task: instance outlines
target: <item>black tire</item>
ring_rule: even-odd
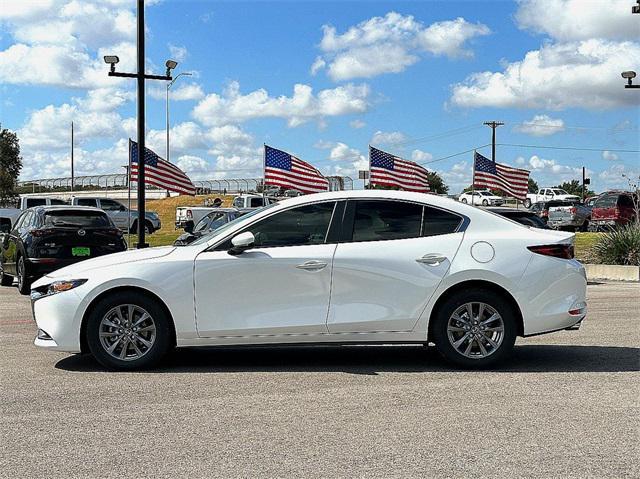
[[[157,301],[139,293],[130,291],[111,295],[104,298],[92,309],[87,319],[86,338],[90,351],[99,363],[111,370],[136,370],[152,368],[160,362],[172,346],[172,333],[171,320],[165,311]],[[133,305],[143,309],[150,315],[155,326],[155,336],[150,347],[144,351],[143,355],[137,358],[133,357],[126,360],[117,358],[111,355],[101,341],[100,336],[100,326],[103,319],[111,310],[120,305]],[[122,338],[120,347],[116,347],[114,352],[122,351],[122,344],[131,344],[128,338],[124,338],[128,343],[123,343]],[[129,347],[129,351],[135,355],[135,351],[131,351],[132,347]],[[143,346],[139,341],[136,346]],[[136,317],[134,313],[134,322]]]
[[[148,235],[153,233],[154,231],[153,226],[149,221],[145,221],[145,233]]]
[[[432,338],[439,352],[446,360],[464,368],[473,369],[480,369],[490,367],[501,362],[509,356],[513,349],[517,333],[517,315],[510,303],[500,295],[492,291],[477,288],[462,291],[448,298],[438,308],[433,317]],[[468,357],[454,347],[447,331],[449,320],[455,312],[466,303],[483,303],[491,308],[501,316],[503,329],[501,341],[488,356]],[[474,348],[479,352],[481,347],[476,340],[472,339],[471,343],[475,341]],[[469,335],[472,331],[466,332],[453,333],[460,335]],[[489,342],[483,342],[483,348],[490,347]],[[468,342],[462,342],[462,346],[467,346]],[[477,314],[476,309],[472,313]]]
[[[3,286],[11,286],[13,283],[13,276],[5,274],[1,262],[0,264],[0,285]]]
[[[584,232],[590,231],[589,230],[589,220],[585,220],[581,227],[580,226],[579,231]],[[579,228],[575,229],[578,230],[578,229]]]
[[[466,198],[463,198],[461,201],[462,203],[467,204],[467,202]]]
[[[487,200],[483,200],[482,203],[482,205],[486,207],[489,204]]]
[[[526,208],[530,208],[531,206],[531,200],[527,198],[524,202],[524,205]]]
[[[145,230],[145,234],[152,234],[153,232],[153,228],[151,224],[147,221],[145,221],[145,226],[144,224]],[[138,234],[138,224],[137,220],[132,224],[130,232],[132,234]]]
[[[29,275],[29,271],[28,262],[24,260],[24,256],[20,255],[18,258],[16,266],[17,277],[18,287],[19,292],[24,295],[29,295],[31,287],[31,279]]]

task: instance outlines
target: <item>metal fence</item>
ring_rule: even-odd
[[[83,190],[124,189],[128,188],[126,172],[122,174],[117,174],[78,176],[73,179],[73,190],[71,177],[66,177],[28,180],[18,182],[19,193],[67,192]],[[263,178],[230,178],[228,179],[215,179],[194,181],[198,194],[222,193],[240,193],[262,191]],[[353,190],[353,179],[347,176],[328,176],[330,191]],[[148,184],[146,189],[159,189]],[[132,189],[136,188],[137,184],[132,184]]]

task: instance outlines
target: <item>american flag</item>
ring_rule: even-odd
[[[272,185],[299,190],[303,193],[315,193],[329,190],[329,182],[318,170],[309,164],[283,151],[265,145],[265,185]]]
[[[165,189],[183,194],[192,195],[196,195],[196,188],[186,174],[181,170],[171,163],[161,158],[151,150],[145,147],[144,161],[145,167],[145,183],[150,184]],[[138,179],[138,143],[130,140],[130,167],[131,165],[130,178],[132,182]]]
[[[528,189],[529,170],[520,169],[514,168],[494,162],[476,152],[474,162],[474,186],[490,188],[500,190],[518,199],[525,200]]]
[[[427,173],[429,172],[423,167],[414,162],[401,159],[388,153],[370,146],[369,152],[370,164],[370,183],[373,185],[378,185],[399,187],[403,190],[410,191],[421,192],[425,193],[430,191]]]

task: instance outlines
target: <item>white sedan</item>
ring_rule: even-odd
[[[491,206],[500,206],[504,204],[504,200],[502,197],[495,195],[489,191],[480,190],[478,191],[470,191],[463,193],[458,197],[458,201],[474,205]]]
[[[372,190],[323,193],[289,199],[249,213],[186,246],[143,249],[92,259],[56,271],[33,283],[31,296],[38,329],[35,345],[54,350],[92,353],[99,362],[111,369],[151,368],[173,347],[299,343],[434,343],[445,358],[464,367],[485,367],[505,358],[512,349],[516,337],[578,328],[586,313],[586,277],[584,267],[573,258],[573,234],[526,227],[491,213],[439,196],[405,192]]]

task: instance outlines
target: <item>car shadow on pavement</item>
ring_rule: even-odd
[[[405,346],[350,346],[284,346],[188,348],[178,349],[166,358],[160,367],[148,372],[163,373],[225,373],[248,372],[340,372],[362,375],[374,375],[385,372],[409,373],[432,372],[458,372],[462,371],[445,362],[433,347],[409,345]],[[625,347],[560,345],[516,345],[511,359],[489,372],[526,373],[549,372],[631,372],[640,370],[640,348]],[[61,360],[56,364],[56,368],[68,371],[85,372],[100,372],[105,370],[89,355],[74,355]]]

